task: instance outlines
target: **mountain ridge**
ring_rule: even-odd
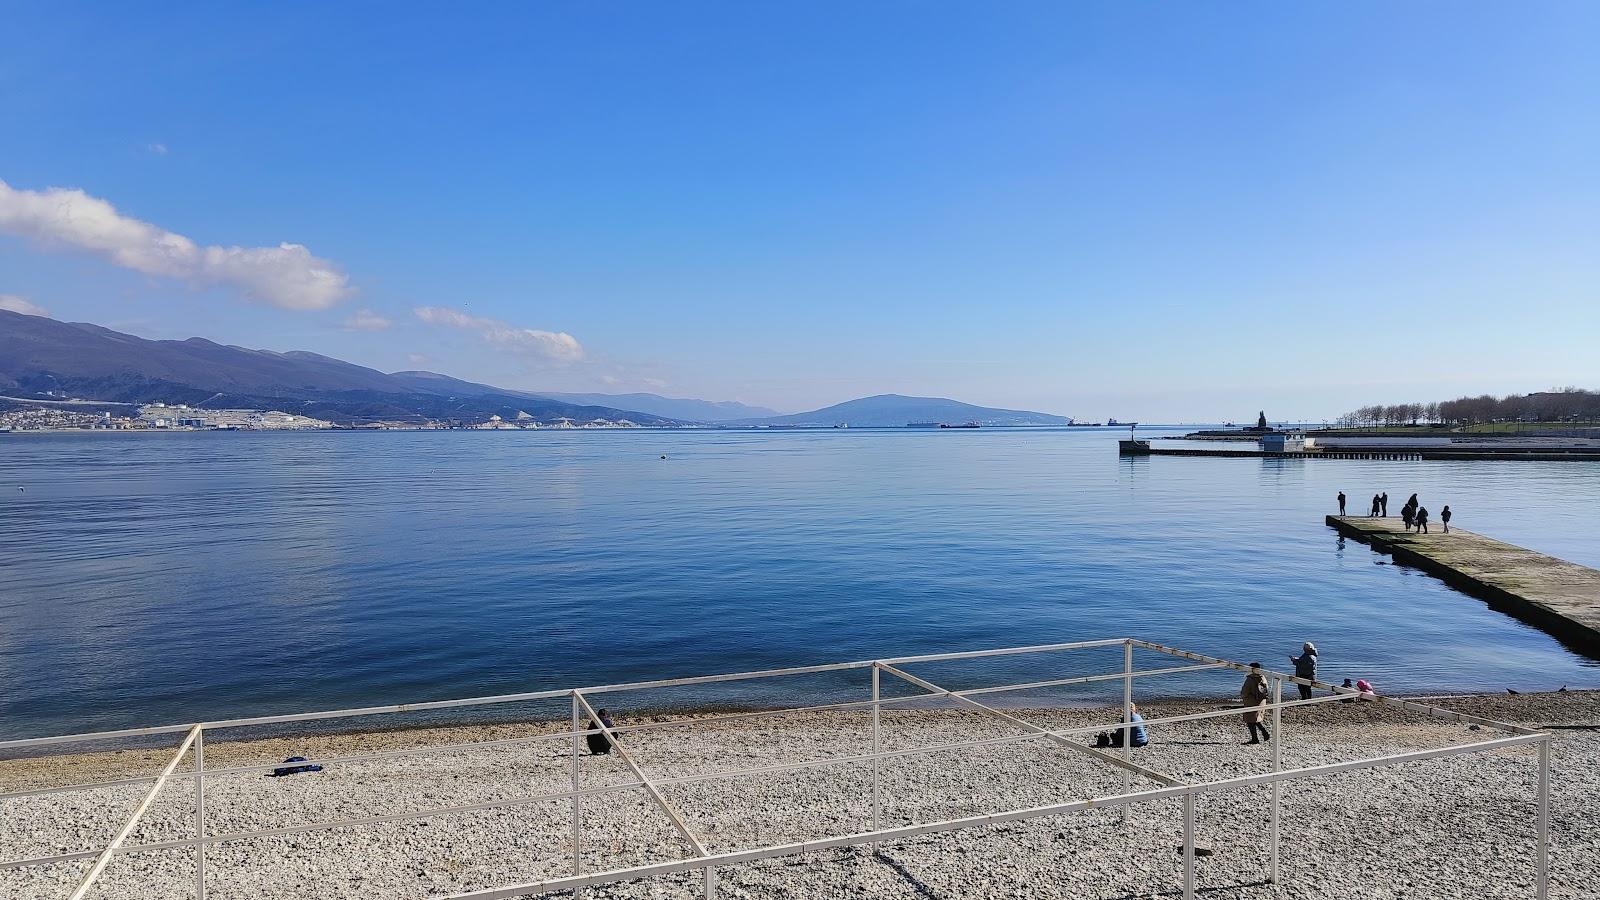
[[[937,423],[960,424],[973,421],[983,425],[1065,425],[1073,421],[1068,417],[1031,411],[979,406],[945,398],[911,396],[895,394],[879,394],[793,415],[737,420],[725,424],[736,425],[766,425],[829,426],[843,424],[860,427],[901,427],[913,423]]]
[[[203,337],[154,341],[89,323],[72,323],[0,310],[0,392],[44,398],[63,395],[116,403],[171,403],[207,408],[272,408],[346,424],[379,421],[485,421],[496,415],[508,421],[525,415],[542,424],[566,419],[579,423],[626,420],[641,425],[706,424],[725,427],[788,425],[900,427],[913,422],[978,423],[988,425],[1066,424],[1071,419],[1039,412],[978,406],[944,398],[880,394],[791,415],[731,401],[670,398],[648,393],[616,394],[529,391],[503,388],[418,369],[390,373],[307,350],[274,351],[221,344]]]
[[[225,345],[200,337],[178,340],[148,340],[88,323],[72,323],[0,310],[0,390],[37,395],[54,392],[113,402],[164,402],[212,408],[273,408],[346,424],[374,421],[456,420],[479,423],[497,415],[510,420],[523,413],[544,424],[566,419],[581,423],[624,420],[650,425],[681,425],[679,420],[630,410],[577,404],[451,379],[451,384],[426,386],[370,368],[308,351],[270,351]],[[447,389],[464,384],[479,390],[464,392]]]

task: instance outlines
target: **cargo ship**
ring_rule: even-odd
[[[981,427],[979,423],[975,421],[971,421],[963,424],[950,424],[946,423],[940,424],[939,428],[950,429],[976,429]]]

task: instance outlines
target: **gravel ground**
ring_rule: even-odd
[[[1197,860],[1198,885],[1204,897],[1532,897],[1537,766],[1534,748],[1521,747],[1284,783],[1282,886],[1267,884],[1270,787],[1206,794],[1195,803],[1200,844],[1214,852]],[[1102,809],[840,850],[723,868],[719,896],[738,898],[1135,898],[1181,896],[1182,805],[1175,799],[1138,805],[1124,824],[1121,810]],[[384,824],[225,842],[207,850],[207,895],[215,900],[239,898],[419,898],[565,875],[571,866],[571,802],[563,800]],[[207,833],[220,834],[564,791],[571,782],[571,756],[560,740],[436,756],[332,764],[320,773],[270,779],[257,772],[207,779]],[[888,760],[882,767],[886,825],[922,822],[1120,793],[1122,772],[1072,750],[1032,741]],[[870,766],[850,765],[673,786],[662,790],[712,851],[816,838],[870,827]],[[1553,731],[1552,897],[1600,897],[1600,692],[1445,699],[1448,708],[1527,725],[1588,725]],[[870,747],[870,719],[850,710],[625,733],[622,740],[649,775],[666,778],[859,753]],[[1358,701],[1285,711],[1280,747],[1286,768],[1483,740],[1499,734]],[[42,856],[88,848],[109,840],[146,788],[138,785],[0,801],[0,857]],[[207,768],[551,733],[563,724],[527,723],[207,743]],[[689,848],[641,788],[626,788],[583,801],[583,864],[589,871],[686,856]],[[1230,718],[1152,728],[1152,745],[1135,752],[1135,762],[1185,781],[1208,781],[1271,770],[1271,751],[1242,744],[1244,726]],[[0,760],[0,791],[155,773],[166,761],[159,749]],[[194,896],[192,849],[118,855],[88,896],[145,900]],[[963,709],[884,711],[886,750],[1017,734],[1008,724]],[[188,780],[170,782],[129,840],[132,845],[191,837],[194,800]],[[88,861],[0,870],[0,898],[66,897]],[[589,889],[590,898],[697,897],[699,875],[680,875]],[[1053,728],[1110,722],[1112,709],[1052,709],[1018,713]],[[633,777],[616,755],[580,759],[583,785],[620,784]],[[1224,700],[1144,704],[1147,718],[1220,708]],[[623,715],[622,725],[653,720]]]

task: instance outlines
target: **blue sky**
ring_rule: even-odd
[[[1075,415],[1176,421],[1333,416],[1359,404],[1600,384],[1600,8],[1595,3],[1039,4],[394,4],[74,4],[10,4],[0,97],[0,295],[53,314],[160,338],[197,335],[257,348],[314,350],[386,370],[421,368],[531,390],[652,391],[804,409],[881,391],[933,395]]]

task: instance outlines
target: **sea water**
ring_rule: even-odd
[[[488,694],[956,650],[1131,636],[1281,668],[1306,639],[1320,647],[1324,678],[1368,677],[1388,691],[1434,692],[1600,686],[1600,667],[1539,631],[1335,533],[1322,522],[1343,489],[1355,514],[1386,490],[1392,514],[1415,491],[1434,515],[1449,503],[1457,525],[1584,564],[1600,566],[1600,468],[1581,462],[1424,462],[1270,459],[1118,458],[1119,429],[674,430],[8,435],[0,438],[0,738]],[[1078,667],[1030,656],[939,670],[956,686],[1057,677]],[[1217,680],[1166,678],[1148,688],[1168,693],[1229,691],[1233,675]],[[726,688],[728,702],[777,702],[782,687],[767,683]],[[813,685],[817,697],[857,690],[837,679]],[[1120,666],[1120,647],[1092,662]]]

